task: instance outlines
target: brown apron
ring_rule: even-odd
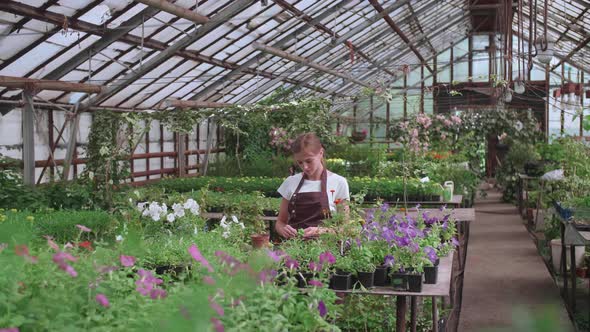
[[[289,202],[289,214],[288,225],[296,229],[304,229],[310,227],[317,227],[325,219],[331,216],[330,211],[326,188],[327,186],[327,171],[325,168],[321,175],[321,192],[311,192],[299,193],[301,187],[306,179],[306,175],[303,174],[302,178],[291,198]]]

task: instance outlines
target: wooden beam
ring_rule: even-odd
[[[186,8],[179,6],[165,0],[134,0],[136,1],[158,9],[163,11],[188,20],[200,24],[204,24],[208,22],[209,18],[205,16],[199,14]]]
[[[421,63],[425,64],[427,69],[432,73],[433,71],[427,63],[423,56],[421,55],[419,51],[408,38],[395,23],[388,14],[384,14],[383,18],[396,33],[408,46],[413,52],[417,56]],[[379,4],[377,0],[369,0],[369,1],[377,11],[381,14],[385,9]]]
[[[171,107],[180,108],[224,108],[233,106],[233,104],[227,103],[210,102],[206,101],[186,100],[170,99],[164,100],[161,105],[161,108],[167,108]]]
[[[564,57],[559,60],[559,62],[551,67],[551,71],[555,70],[557,67],[568,61],[578,52],[585,47],[590,43],[590,36],[589,36],[583,40],[571,51]]]
[[[26,78],[9,76],[0,75],[0,86],[9,88],[20,89],[30,89],[33,91],[49,90],[71,92],[99,93],[103,91],[103,87],[99,85],[66,82],[55,80],[43,80]]]
[[[24,90],[23,97],[25,104],[25,106],[22,112],[22,135],[23,145],[22,149],[23,169],[23,180],[26,185],[35,185],[35,164],[34,121],[34,103],[32,94],[30,90]]]
[[[367,87],[372,87],[368,83],[361,81],[347,74],[342,73],[319,64],[312,61],[306,58],[291,54],[282,50],[272,47],[255,42],[252,43],[252,47],[257,50],[277,56],[292,61],[297,62],[320,71],[339,77],[362,86]]]

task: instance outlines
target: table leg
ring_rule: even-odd
[[[575,247],[572,243],[572,245],[570,245],[570,260],[571,258],[570,271],[572,288],[571,293],[571,306],[572,314],[575,314],[576,308],[576,272],[575,251]]]
[[[437,298],[433,296],[432,299],[432,311],[433,323],[433,327],[432,331],[434,332],[438,332],[438,313],[437,302]]]
[[[405,332],[406,330],[406,313],[407,309],[406,304],[406,297],[404,296],[396,296],[396,332]]]
[[[416,296],[412,296],[410,297],[411,307],[411,332],[416,332],[417,326],[417,298]]]

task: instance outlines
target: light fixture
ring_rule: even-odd
[[[536,44],[537,52],[537,56],[536,56],[539,61],[544,64],[549,64],[553,58],[555,42],[553,38],[549,36],[547,36],[546,47],[544,51],[542,45],[545,44],[543,40],[539,40]]]

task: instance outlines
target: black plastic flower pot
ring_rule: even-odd
[[[418,293],[422,291],[423,281],[423,275],[422,273],[418,274],[412,273],[408,275],[408,291],[411,292],[418,292]]]
[[[395,291],[407,291],[408,289],[408,274],[404,272],[402,272],[396,271],[398,272],[394,272],[390,273],[391,285]]]
[[[438,265],[434,266],[430,266],[424,267],[424,283],[427,284],[436,284],[438,275]]]
[[[313,279],[313,273],[297,273],[296,276],[297,282],[298,280],[297,287],[301,288],[305,288],[310,280]]]
[[[349,273],[344,273],[342,274],[333,274],[330,280],[330,288],[336,290],[347,290],[351,288],[351,274]]]
[[[374,272],[357,272],[357,274],[358,282],[365,288],[370,288],[374,287]]]
[[[380,266],[376,268],[374,275],[374,285],[377,286],[386,286],[387,284],[387,277],[388,267],[386,266]]]

